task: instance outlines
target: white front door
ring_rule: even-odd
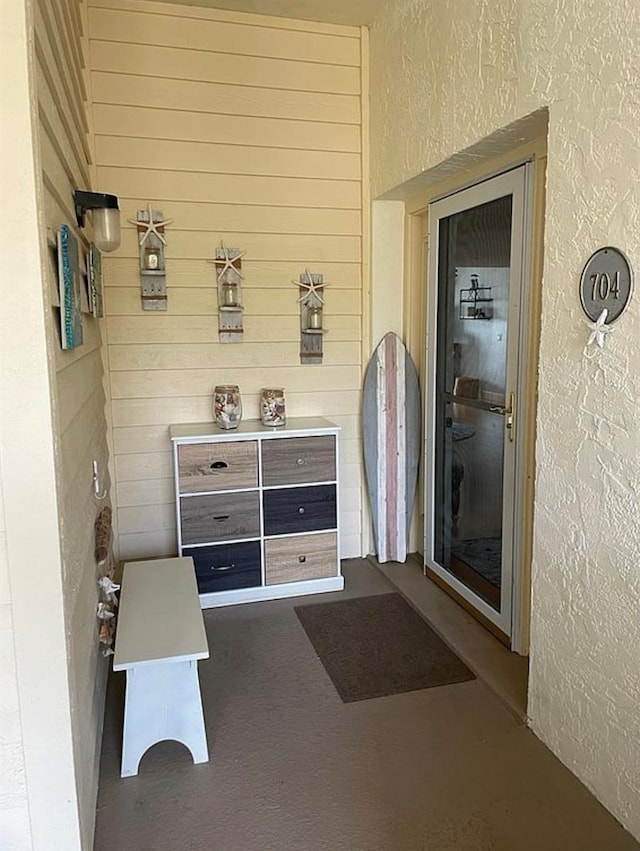
[[[429,245],[426,352],[425,461],[425,565],[507,636],[511,636],[515,572],[514,536],[518,431],[518,385],[526,203],[527,169],[525,165],[433,203],[429,209]]]

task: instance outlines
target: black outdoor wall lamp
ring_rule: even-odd
[[[75,190],[73,194],[77,222],[80,227],[85,227],[85,213],[90,210],[94,232],[94,242],[99,249],[104,252],[110,252],[115,250],[119,247],[121,238],[120,231],[120,215],[117,196],[110,194],[80,190]]]

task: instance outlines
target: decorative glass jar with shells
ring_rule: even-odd
[[[284,389],[280,388],[262,388],[261,393],[261,418],[263,425],[276,427],[286,425]]]
[[[220,385],[215,387],[214,394],[214,417],[215,421],[220,428],[227,430],[237,428],[242,418],[242,404],[238,385]]]

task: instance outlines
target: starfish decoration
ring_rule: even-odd
[[[211,262],[216,264],[222,261],[224,265],[217,273],[217,279],[219,283],[227,270],[231,270],[237,274],[242,280],[244,277],[239,270],[234,264],[242,258],[246,253],[246,251],[241,252],[232,258],[230,255],[230,249],[226,248],[221,242],[220,249],[222,251],[223,257],[215,257]]]
[[[99,580],[98,585],[102,590],[110,603],[118,604],[115,592],[119,590],[121,586],[112,581],[111,578],[105,575]]]
[[[602,311],[595,322],[588,323],[588,327],[592,330],[586,345],[588,347],[594,344],[601,348],[603,348],[606,335],[612,331],[613,329],[606,325],[606,319],[609,311],[605,307]]]
[[[329,284],[317,284],[313,281],[313,277],[307,268],[303,274],[307,276],[308,284],[301,280],[299,281],[291,281],[298,287],[303,287],[306,291],[298,298],[298,302],[301,302],[306,299],[311,295],[315,296],[320,303],[324,305],[324,301],[319,291]]]
[[[137,220],[127,220],[138,228],[143,227],[147,229],[143,232],[139,232],[139,245],[142,246],[150,235],[154,234],[164,246],[168,245],[164,236],[158,229],[172,223],[172,219],[154,222],[153,217],[153,213],[150,202],[148,204],[148,222]]]
[[[97,606],[97,617],[102,620],[108,620],[114,617],[114,613],[109,609],[108,605],[100,601]]]

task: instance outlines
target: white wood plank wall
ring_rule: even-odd
[[[359,29],[138,0],[89,0],[90,60],[98,189],[118,194],[124,223],[149,202],[175,222],[167,229],[168,312],[141,311],[135,229],[126,223],[120,251],[104,259],[108,342],[120,558],[173,554],[176,547],[170,445],[166,428],[173,423],[211,420],[211,393],[217,383],[239,384],[246,418],[257,418],[260,387],[284,386],[289,416],[325,416],[342,426],[342,555],[356,556],[362,553],[362,492],[359,430],[362,319],[361,110],[361,46]],[[239,344],[219,344],[214,269],[209,261],[220,242],[244,250],[244,341]],[[298,296],[291,281],[307,268],[324,275],[326,290],[324,364],[300,366]]]
[[[55,244],[49,250],[45,284],[49,308],[45,316],[53,374],[53,399],[58,487],[58,507],[61,531],[65,613],[76,776],[83,841],[87,849],[92,842],[107,663],[99,652],[96,606],[98,601],[97,580],[101,572],[94,559],[94,520],[100,507],[92,497],[92,461],[97,458],[106,474],[108,467],[107,430],[99,322],[83,314],[84,344],[68,352],[61,349],[57,303],[57,266]],[[91,188],[91,161],[87,103],[88,98],[83,55],[83,9],[79,0],[38,0],[34,7],[38,135],[42,166],[44,213],[49,240],[53,240],[62,222],[74,228],[82,254],[86,251],[88,233],[76,227],[72,193],[75,188]],[[37,566],[34,566],[34,590],[37,586]]]

